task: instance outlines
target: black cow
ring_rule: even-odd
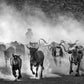
[[[15,78],[17,78],[16,71],[17,69],[18,71],[18,76],[19,74],[18,78],[19,80],[22,76],[21,73],[22,61],[22,60],[19,55],[16,55],[12,54],[12,58],[11,56],[10,61],[12,69],[12,74],[13,74]]]
[[[70,61],[70,69],[69,73],[71,74],[73,72],[72,68],[73,62],[76,66],[77,65],[76,73],[77,71],[76,76],[80,75],[79,74],[80,63],[83,56],[83,50],[79,49],[78,45],[77,47],[76,45],[75,49],[69,50],[68,53],[71,54],[71,58],[69,59]]]
[[[40,65],[41,67],[41,73],[40,78],[42,78],[42,75],[44,68],[43,64],[44,60],[44,53],[41,51],[37,49],[39,48],[35,48],[29,47],[27,45],[27,47],[30,51],[30,68],[33,74],[35,74],[36,77],[38,77],[38,69]],[[36,73],[34,72],[32,68],[34,65],[36,68]]]

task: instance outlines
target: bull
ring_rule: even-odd
[[[44,53],[41,51],[37,49],[40,47],[36,48],[25,46],[29,49],[30,53],[30,68],[32,72],[33,75],[34,73],[35,77],[38,77],[38,69],[40,65],[41,67],[41,71],[40,78],[44,77],[43,76],[44,65],[43,67],[44,59]],[[36,67],[36,74],[33,70],[33,66]]]
[[[21,73],[22,61],[22,60],[19,55],[16,55],[12,54],[12,57],[10,59],[10,63],[12,68],[12,72],[13,76],[17,79],[20,79],[22,77]],[[18,77],[16,73],[16,72],[18,69]]]
[[[60,61],[59,62],[61,65],[61,58],[62,58],[64,53],[63,52],[63,48],[62,50],[61,44],[55,43],[57,42],[52,42],[51,45],[48,45],[48,49],[50,50],[56,64],[57,66],[57,60],[58,56]]]
[[[62,45],[64,48],[65,52],[67,52],[67,53],[72,55],[69,57],[70,64],[70,68],[69,73],[70,75],[73,71],[73,70],[72,67],[73,69],[73,65],[74,63],[77,67],[75,76],[76,75],[77,76],[81,75],[79,74],[80,64],[80,63],[83,57],[84,53],[83,54],[84,50],[83,46],[81,46],[79,45],[78,47],[77,43],[73,43],[75,44],[69,44],[72,45],[68,47],[68,49],[67,51],[64,45]],[[77,41],[76,40],[76,42],[77,42]]]
[[[83,51],[81,49],[80,50],[78,46],[76,46],[75,49],[73,49],[67,52],[70,54],[71,54],[71,58],[69,59],[70,61],[70,69],[69,73],[70,75],[73,71],[72,66],[73,68],[73,64],[77,65],[76,74],[76,76],[79,76],[80,63],[82,58],[83,58]]]
[[[39,39],[41,40],[45,41],[44,42],[45,43],[47,44],[43,46],[47,46],[52,55],[54,60],[57,66],[57,61],[58,61],[57,59],[58,57],[60,61],[59,62],[61,65],[61,59],[63,56],[64,55],[62,45],[61,47],[61,43],[62,42],[58,43],[54,41],[50,43],[50,44],[46,42],[44,39]]]

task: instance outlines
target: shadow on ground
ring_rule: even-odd
[[[3,84],[1,83],[6,84],[4,83],[8,84],[12,84],[10,83],[15,84],[84,84],[84,76],[80,76],[78,77],[71,75],[69,75],[57,74],[61,76],[59,77],[47,77],[49,78],[46,77],[42,79],[37,80],[39,79],[30,79],[30,77],[33,77],[24,73],[22,75],[22,79],[19,81],[7,81],[3,79],[0,79],[0,84]]]

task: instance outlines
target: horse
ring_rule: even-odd
[[[35,48],[29,47],[27,45],[27,47],[30,51],[30,68],[32,72],[33,75],[34,73],[35,77],[38,77],[38,69],[40,65],[41,67],[41,71],[40,78],[44,77],[43,76],[43,72],[44,68],[43,64],[44,60],[44,53],[40,50],[37,49],[39,48]],[[36,67],[36,74],[33,70],[33,66]]]
[[[11,59],[10,57],[10,62],[12,69],[12,73],[15,78],[18,79],[22,78],[21,72],[22,62],[22,58],[21,60],[20,55],[15,55],[13,53]],[[16,73],[16,72],[18,69],[18,77]]]

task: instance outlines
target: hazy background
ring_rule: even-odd
[[[51,41],[55,40],[56,41],[60,41],[62,39],[66,40],[70,40],[75,41],[76,39],[80,39],[78,40],[83,41],[83,37],[82,39],[84,29],[83,28],[83,22],[84,24],[83,17],[83,2],[79,1],[71,0],[68,1],[62,0],[63,1],[59,0],[1,0],[0,7],[0,41],[3,42],[7,43],[8,42],[17,40],[18,41],[24,43],[28,43],[28,38],[26,38],[25,33],[26,33],[28,28],[31,28],[33,33],[33,37],[32,35],[33,40],[39,41],[38,40],[39,38],[43,38],[47,40],[47,41]]]

